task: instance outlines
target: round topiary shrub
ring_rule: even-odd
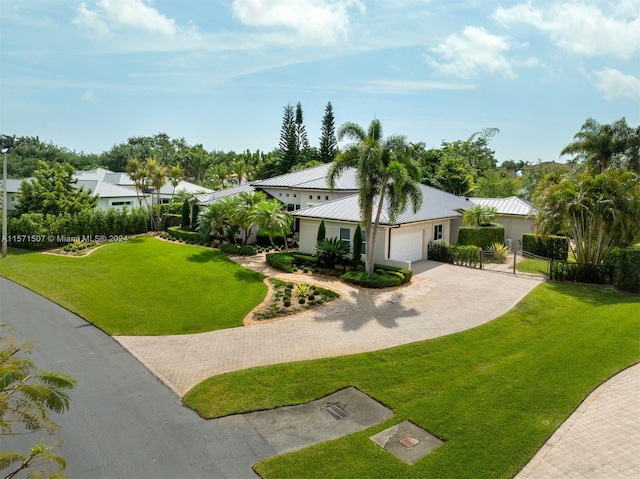
[[[304,268],[303,269],[303,273],[308,273],[309,271],[310,270],[306,267]]]
[[[309,296],[309,299],[310,301],[314,301],[315,299],[315,294],[314,296],[313,294]]]
[[[283,303],[285,307],[290,307],[291,305],[291,301],[289,299],[285,299],[285,301]]]
[[[304,297],[300,297],[298,300],[298,303],[302,305],[303,304],[305,304],[306,300]]]

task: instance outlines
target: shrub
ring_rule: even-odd
[[[621,290],[640,293],[640,248],[625,248],[618,251],[616,266],[616,287]]]
[[[477,246],[483,249],[494,243],[504,243],[505,237],[503,225],[492,224],[492,226],[472,227],[463,227],[459,228],[458,239],[458,245],[472,245]]]
[[[384,272],[394,272],[401,273],[403,276],[402,284],[409,283],[412,277],[412,271],[408,269],[390,266],[375,264],[374,268],[382,270]]]
[[[357,225],[354,235],[353,241],[352,256],[352,265],[355,266],[359,265],[361,263],[362,247],[363,238],[362,234],[362,230],[360,226],[361,225]]]
[[[190,207],[189,202],[185,200],[182,205],[181,221],[180,225],[181,229],[185,230],[189,228],[190,228],[191,224],[190,217]]]
[[[268,253],[265,258],[268,264],[275,268],[285,272],[291,273],[297,270],[293,265],[293,258],[290,254],[282,253]]]
[[[326,235],[326,229],[324,219],[322,219],[319,225],[318,231],[317,234],[317,242],[319,242],[325,239]]]
[[[556,236],[552,235],[544,237],[538,236],[534,234],[523,234],[522,241],[522,250],[535,255],[562,261],[566,261],[568,257],[569,245],[568,238],[561,236]]]
[[[509,250],[504,244],[500,243],[494,243],[487,248],[487,252],[494,256],[498,260],[503,262],[507,260]]]
[[[304,305],[306,301],[305,297],[299,297],[298,302],[298,303],[302,305],[303,303]]]
[[[578,263],[572,263],[564,261],[553,261],[551,269],[551,279],[555,280],[595,284],[605,284],[610,283],[613,276],[613,267],[605,265],[597,265]]]
[[[245,245],[225,244],[220,247],[220,251],[225,254],[239,255],[246,256],[251,256],[256,254],[256,251],[254,247],[249,245]]]
[[[381,274],[375,273],[368,273],[364,271],[350,271],[340,276],[340,278],[346,282],[369,288],[381,288],[398,286],[402,284],[400,277],[385,273]]]
[[[270,247],[272,245],[269,239],[268,233],[264,230],[258,230],[256,237],[256,241],[258,245],[263,246]],[[285,242],[285,237],[281,234],[272,234],[273,240],[276,246],[284,246]]]
[[[315,253],[319,265],[329,268],[334,268],[336,264],[342,260],[349,253],[349,246],[344,242],[335,236],[334,238],[325,239],[317,243]]]
[[[169,227],[167,231],[169,235],[173,236],[177,239],[185,241],[200,241],[201,237],[200,233],[194,231],[184,230],[177,226]]]
[[[305,273],[305,274],[309,272],[309,269],[306,267],[303,268],[303,273]]]
[[[454,262],[456,246],[451,244],[446,243],[439,241],[435,242],[430,242],[428,249],[428,259],[431,260],[440,262],[453,264]]]
[[[283,301],[283,305],[286,307],[290,307],[291,306],[291,302],[290,299],[286,299]]]
[[[474,268],[481,263],[480,262],[481,248],[477,246],[473,245],[455,246],[454,255],[454,263],[458,265],[467,266]]]
[[[291,253],[291,255],[294,259],[294,263],[298,266],[302,266],[306,265],[316,267],[318,260],[315,256],[307,254],[294,252],[296,253]]]

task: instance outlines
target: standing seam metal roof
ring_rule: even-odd
[[[528,201],[514,196],[504,198],[469,198],[475,205],[489,207],[495,207],[498,214],[503,215],[534,216],[538,213],[537,209]]]
[[[289,173],[275,177],[252,182],[251,184],[259,188],[272,187],[325,190],[330,190],[326,177],[331,164],[325,164],[295,172]],[[356,169],[349,168],[336,180],[335,191],[356,191],[358,188],[356,180]]]

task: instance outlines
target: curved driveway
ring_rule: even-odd
[[[340,289],[344,297],[317,310],[306,312],[280,321],[191,335],[161,336],[120,336],[115,338],[181,397],[204,379],[222,373],[259,366],[372,351],[459,332],[487,322],[507,312],[536,286],[540,284],[539,280],[432,262],[423,262],[416,265],[412,285],[385,292],[354,288],[331,280],[312,281],[309,277],[297,275],[276,275],[282,278],[313,282]],[[241,261],[248,267],[264,271],[264,262],[256,264],[255,259]]]

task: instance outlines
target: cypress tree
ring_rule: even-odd
[[[181,225],[181,229],[189,229],[191,224],[190,221],[190,208],[189,203],[185,198],[185,201],[183,201],[182,210]]]
[[[326,235],[326,231],[324,219],[322,219],[319,226],[317,236],[317,242],[320,242],[325,239]]]
[[[198,221],[199,207],[196,201],[192,206],[191,213],[191,230],[196,231],[198,226]]]
[[[360,226],[358,224],[354,234],[353,243],[353,249],[352,247],[353,253],[352,257],[353,259],[353,265],[356,266],[361,263],[362,247],[362,240],[363,242],[362,231]]]

